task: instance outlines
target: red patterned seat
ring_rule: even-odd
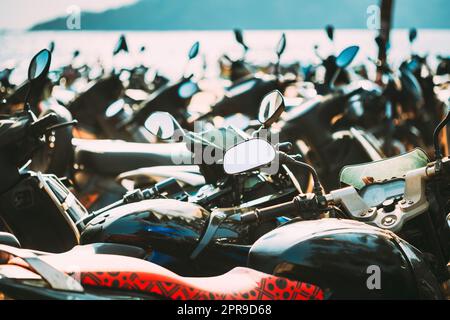
[[[215,277],[182,277],[158,265],[139,259],[105,254],[101,255],[71,254],[40,255],[41,259],[55,268],[68,274],[80,281],[84,287],[106,288],[114,290],[124,290],[156,295],[169,299],[191,300],[195,299],[208,300],[213,299],[272,300],[276,299],[287,300],[300,300],[323,299],[323,292],[319,287],[309,284],[277,277],[246,268],[236,268],[225,274]],[[9,263],[23,266],[23,262],[19,259],[12,259]]]

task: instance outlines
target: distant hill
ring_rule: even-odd
[[[366,29],[368,5],[379,4],[379,0],[141,0],[134,4],[98,13],[83,12],[81,18],[81,30],[219,30],[235,28],[254,29],[314,29],[321,28],[330,23],[339,28]],[[395,11],[394,28],[408,28],[413,26],[419,28],[450,29],[450,20],[448,16],[450,9],[450,0],[395,0]],[[34,25],[30,30],[67,30],[65,16]]]

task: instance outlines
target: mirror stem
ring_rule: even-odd
[[[277,80],[279,79],[280,71],[280,63],[281,57],[279,54],[278,57],[275,68],[275,75]]]
[[[242,181],[243,177],[237,175],[235,176],[234,176],[232,180],[233,186],[233,199],[234,205],[238,206],[240,203],[240,198],[241,200],[243,182]]]
[[[303,167],[307,169],[311,174],[314,182],[313,191],[317,196],[322,196],[323,192],[321,184],[317,173],[315,169],[310,165],[306,163],[296,160],[290,156],[283,152],[279,151],[278,154],[280,158],[280,162],[283,163],[290,164]]]
[[[439,141],[439,135],[443,128],[447,125],[450,120],[450,112],[448,111],[449,107],[448,101],[445,103],[447,107],[447,114],[443,120],[439,123],[434,132],[433,137],[434,146],[435,152],[435,156],[436,160],[441,160],[443,156],[442,157],[442,153]]]
[[[341,68],[338,67],[331,80],[330,79],[330,83],[329,86],[331,90],[334,90],[335,88],[335,82],[336,82],[339,75],[341,71]]]
[[[257,138],[259,134],[262,129],[267,128],[263,125],[265,124],[262,125],[256,130],[252,133],[251,137],[253,138]]]
[[[31,93],[32,82],[30,80],[29,85],[26,96],[24,102],[24,110],[27,111],[27,112],[31,110],[30,103],[29,105],[29,100]]]

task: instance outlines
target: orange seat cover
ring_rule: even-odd
[[[213,277],[182,277],[162,267],[147,261],[128,257],[102,254],[83,257],[77,256],[58,255],[40,256],[43,260],[60,270],[65,272],[77,278],[86,287],[101,287],[116,290],[125,290],[158,295],[164,298],[186,300],[238,299],[243,300],[322,300],[324,296],[322,290],[317,286],[298,281],[294,281],[259,272],[252,269],[239,267],[219,276]]]

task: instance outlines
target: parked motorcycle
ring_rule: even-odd
[[[46,132],[60,129],[74,123],[57,123],[57,118],[53,113],[37,120],[26,102],[24,110],[3,120],[0,133],[1,160],[4,171],[0,192],[3,228],[14,232],[26,247],[50,248],[54,251],[66,251],[81,241],[94,242],[103,237],[106,242],[137,245],[145,250],[135,250],[114,245],[108,253],[152,252],[149,259],[171,267],[176,263],[193,268],[182,272],[200,274],[225,272],[237,266],[247,266],[283,277],[286,281],[320,283],[309,295],[328,298],[443,298],[438,284],[446,278],[441,264],[448,258],[448,221],[446,201],[431,202],[431,198],[446,200],[448,159],[442,157],[438,137],[441,130],[449,120],[450,115],[438,126],[434,139],[436,147],[436,161],[430,164],[423,152],[416,151],[401,158],[394,158],[366,165],[347,167],[341,172],[341,181],[349,186],[325,194],[318,175],[312,167],[285,153],[261,138],[249,139],[228,148],[223,158],[223,171],[237,181],[276,161],[305,167],[313,177],[313,192],[299,195],[290,202],[263,209],[250,204],[241,208],[219,208],[210,212],[196,204],[173,199],[154,199],[123,205],[94,217],[85,228],[80,222],[88,213],[57,177],[28,171],[24,166]],[[86,295],[62,295],[68,291],[81,293],[95,287],[108,287],[123,294],[123,289],[137,282],[115,282],[108,278],[94,284],[86,275],[102,276],[101,272],[112,270],[101,267],[118,261],[123,269],[111,269],[123,276],[135,272],[134,279],[158,282],[159,276],[169,274],[165,270],[133,258],[87,256],[80,264],[83,289],[62,274],[71,271],[61,264],[71,256],[44,254],[35,258],[36,253],[1,246],[2,256],[0,290],[13,297],[81,297]],[[30,88],[45,77],[49,67],[50,53],[44,49],[33,59],[29,70]],[[378,265],[389,282],[380,291],[367,288],[367,267]],[[10,279],[31,279],[50,285],[48,289],[17,285],[21,283]],[[279,115],[276,98],[270,104],[275,112],[264,112],[273,123]],[[174,282],[184,288],[187,280],[171,274],[168,282]],[[31,273],[17,277],[23,266],[14,257],[23,259]],[[207,293],[228,294],[227,290],[217,291],[188,282]],[[237,161],[244,153],[260,155],[243,162]],[[392,231],[402,235],[426,254],[419,251],[397,236]],[[212,279],[197,280],[212,286]],[[8,244],[18,244],[6,234]],[[61,276],[66,286],[56,281]],[[122,267],[133,264],[134,270]],[[59,296],[51,289],[60,289]],[[421,218],[431,219],[424,224]],[[389,173],[381,169],[392,168]]]
[[[437,128],[434,138],[436,149],[436,161],[430,162],[426,154],[418,148],[405,155],[366,164],[345,167],[341,173],[341,182],[345,186],[324,194],[318,176],[313,167],[308,167],[314,177],[315,187],[313,193],[301,194],[289,202],[266,208],[242,212],[237,208],[216,210],[210,213],[198,206],[181,206],[170,200],[155,200],[147,205],[152,209],[137,213],[123,207],[92,220],[82,235],[82,242],[118,242],[153,248],[151,259],[167,262],[167,267],[193,274],[225,271],[237,265],[245,265],[247,258],[251,267],[268,272],[277,272],[288,278],[308,274],[323,288],[335,288],[335,294],[340,297],[352,297],[355,290],[364,297],[368,288],[361,277],[368,266],[377,265],[383,270],[392,270],[387,291],[371,292],[372,297],[380,297],[384,294],[400,297],[443,298],[440,285],[449,279],[447,267],[450,251],[449,233],[450,229],[446,191],[448,183],[448,158],[443,158],[438,140],[439,133],[450,119],[450,114]],[[252,139],[238,144],[227,151],[224,157],[224,169],[228,174],[241,175],[276,161],[299,162],[274,148],[264,140]],[[249,228],[293,214],[297,212],[297,218],[291,220],[256,240],[254,244],[249,237]],[[239,162],[239,154],[259,154],[255,161]],[[175,257],[181,265],[180,269],[168,262]],[[376,262],[365,260],[387,256],[386,260]],[[411,271],[424,281],[417,282],[411,278]],[[348,269],[352,270],[352,280],[346,273]],[[161,257],[158,252],[166,254]]]
[[[4,175],[2,182],[0,208],[2,220],[2,228],[13,232],[25,246],[42,250],[57,251],[61,252],[70,248],[78,243],[80,234],[84,227],[84,218],[89,215],[86,209],[69,190],[60,179],[53,175],[28,170],[29,160],[48,137],[49,132],[61,130],[74,124],[74,120],[60,123],[57,114],[51,113],[37,119],[26,102],[26,108],[18,114],[6,116],[2,122],[1,146]],[[198,202],[209,208],[221,204],[230,205],[236,202],[250,201],[260,197],[259,202],[265,205],[279,201],[295,191],[281,174],[270,179],[257,174],[247,179],[235,180],[226,177],[222,170],[210,168],[205,165],[203,173],[208,183],[215,183],[190,195]],[[132,194],[125,195],[123,203],[135,203],[141,200],[164,196],[180,199],[188,196],[175,179],[168,179],[149,189],[136,191]],[[30,86],[33,87],[45,78],[50,64],[50,52],[42,49],[31,62],[29,72]],[[204,136],[189,133],[192,139],[212,145]],[[42,217],[38,215],[25,219],[26,215],[44,210]],[[51,232],[48,228],[61,226],[62,232]],[[105,213],[112,207],[108,207],[101,213]],[[239,187],[235,191],[232,187]],[[142,201],[142,206],[147,203]],[[143,197],[139,198],[140,193]]]

